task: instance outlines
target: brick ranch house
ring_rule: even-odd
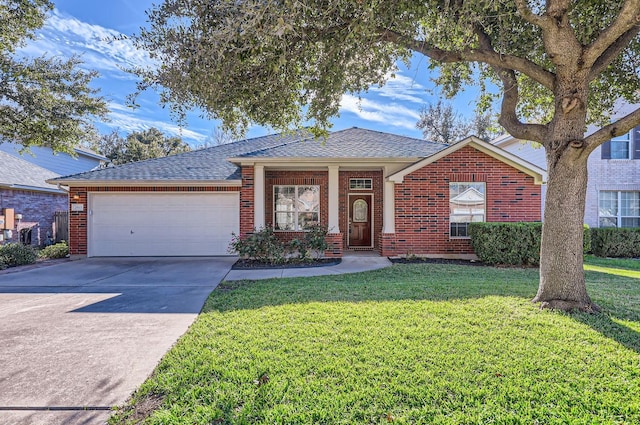
[[[318,223],[327,226],[330,249],[325,252],[326,257],[339,257],[351,250],[370,250],[385,256],[416,255],[465,258],[474,257],[467,234],[467,223],[474,221],[496,221],[511,222],[540,220],[541,185],[546,179],[545,171],[497,147],[471,136],[452,146],[401,136],[357,128],[332,132],[325,140],[316,140],[305,132],[265,136],[163,158],[148,160],[54,179],[49,182],[69,187],[70,249],[73,256],[171,256],[226,255],[232,232],[243,236],[262,226],[272,226],[278,236],[286,240],[300,236],[307,226]]]

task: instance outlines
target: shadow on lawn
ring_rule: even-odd
[[[534,269],[480,267],[456,265],[422,264],[418,265],[399,265],[384,269],[351,275],[335,275],[293,279],[277,279],[261,281],[227,281],[220,284],[206,303],[203,312],[215,310],[221,312],[258,308],[270,306],[316,302],[333,302],[420,301],[424,300],[433,301],[473,300],[492,296],[518,298],[529,301],[534,297],[538,284],[538,271]],[[640,321],[640,311],[633,307],[634,303],[623,305],[619,299],[606,295],[622,292],[635,298],[635,289],[630,292],[628,278],[592,273],[588,284],[600,297],[607,297],[603,302],[604,312],[598,315],[572,314],[572,318],[589,326],[603,335],[614,340],[628,348],[640,353],[640,333],[615,321],[611,316],[632,321]]]
[[[596,315],[584,314],[575,314],[571,316],[579,322],[587,325],[600,333],[604,336],[615,341],[629,349],[633,350],[637,353],[640,353],[640,333],[624,325],[617,322],[605,312]]]
[[[374,302],[415,300],[445,301],[483,298],[489,296],[521,297],[529,300],[535,295],[537,287],[537,269],[506,269],[457,265],[424,264],[412,265],[396,265],[383,269],[353,274],[331,275],[301,278],[236,281],[224,281],[217,287],[205,308],[223,312],[231,310],[249,309],[295,303],[324,302]]]

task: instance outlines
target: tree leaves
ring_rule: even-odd
[[[121,137],[117,131],[101,136],[100,140],[92,147],[105,156],[115,165],[142,160],[162,157],[189,151],[191,150],[190,146],[177,137],[167,137],[155,128],[151,128],[141,132],[132,132],[125,138]]]
[[[3,139],[21,144],[27,148],[31,146],[49,146],[55,151],[63,151],[74,155],[73,148],[82,142],[95,136],[95,130],[92,122],[95,117],[104,117],[107,111],[106,104],[102,98],[98,96],[98,90],[91,87],[90,83],[97,73],[84,71],[79,68],[81,61],[76,56],[65,60],[54,58],[40,57],[31,59],[14,57],[15,48],[23,43],[25,39],[33,36],[33,31],[42,26],[47,11],[52,8],[52,4],[45,0],[3,0],[0,4],[0,24],[3,29],[0,33],[0,144]]]
[[[474,135],[483,140],[488,141],[500,133],[499,126],[494,117],[490,114],[476,114],[473,119],[467,120],[459,114],[455,112],[451,104],[439,101],[435,104],[429,104],[422,108],[420,112],[420,118],[416,125],[420,129],[422,130],[424,139],[427,140],[445,144],[452,144],[457,142],[470,135]]]
[[[140,88],[153,87],[162,93],[162,98],[179,115],[194,107],[203,108],[211,117],[223,119],[226,128],[246,129],[251,122],[281,129],[310,124],[321,130],[330,127],[330,118],[339,112],[341,96],[345,93],[358,93],[375,84],[384,84],[398,59],[408,59],[413,51],[422,52],[432,58],[429,66],[440,69],[436,82],[448,97],[455,95],[465,85],[488,81],[500,81],[495,69],[513,69],[521,94],[517,103],[517,116],[539,123],[547,123],[554,116],[555,107],[552,78],[558,70],[543,39],[543,28],[533,23],[544,21],[548,6],[556,3],[497,0],[458,1],[430,0],[422,2],[388,1],[307,0],[303,1],[249,0],[243,1],[167,0],[149,13],[151,25],[134,38],[139,46],[150,51],[162,66],[138,72],[145,79]],[[640,83],[637,70],[638,45],[637,37],[615,62],[590,82],[588,121],[600,121],[611,112],[611,99],[621,97],[630,101],[637,100]],[[621,2],[581,0],[574,3],[566,16],[577,40],[585,45],[592,43],[622,10]],[[482,84],[480,96],[483,108],[491,97]],[[474,69],[474,61],[488,64]]]

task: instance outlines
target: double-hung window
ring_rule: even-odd
[[[610,141],[611,149],[611,159],[629,159],[630,147],[630,134],[628,133],[624,135],[615,138]]]
[[[468,225],[472,222],[481,222],[485,221],[485,217],[486,203],[485,199],[486,187],[485,183],[475,183],[453,182],[449,184],[450,192],[449,196],[450,216],[450,236],[453,238],[469,238]]]
[[[640,192],[636,191],[599,191],[599,227],[640,227]]]
[[[604,143],[601,148],[601,159],[640,159],[640,125],[630,132],[612,139],[609,141]]]
[[[286,231],[303,231],[311,226],[319,224],[320,186],[284,185],[278,185],[274,187],[274,226],[275,230]]]

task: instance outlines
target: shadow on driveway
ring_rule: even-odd
[[[93,258],[56,264],[51,266],[3,275],[0,275],[0,294],[94,294],[99,296],[96,302],[71,310],[70,312],[99,313],[199,313],[206,298],[229,271],[236,257],[186,257],[181,258]]]

